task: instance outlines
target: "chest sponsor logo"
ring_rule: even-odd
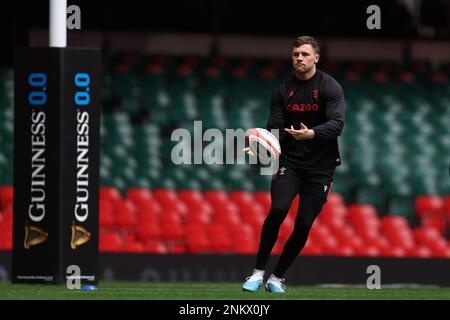
[[[319,105],[316,103],[311,104],[309,103],[302,103],[300,104],[288,104],[286,107],[286,111],[289,112],[315,112],[319,110]]]

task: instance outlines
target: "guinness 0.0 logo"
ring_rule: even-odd
[[[27,223],[25,226],[25,231],[24,248],[28,250],[32,246],[40,244],[44,242],[48,239],[48,233],[44,231],[44,230],[40,228],[35,226],[31,226]]]
[[[76,225],[74,222],[71,228],[72,229],[71,242],[71,248],[74,250],[79,246],[84,244],[89,241],[91,237],[91,233],[84,228],[84,227]]]
[[[79,246],[88,242],[92,234],[83,227],[74,223],[83,223],[87,221],[89,214],[89,150],[89,131],[90,127],[89,122],[89,114],[87,110],[80,110],[83,108],[85,109],[90,103],[90,75],[86,73],[76,73],[74,77],[74,81],[76,89],[74,96],[74,100],[77,111],[76,119],[77,123],[76,129],[77,135],[77,152],[76,163],[77,167],[76,182],[76,202],[74,206],[74,212],[75,220],[71,228],[72,230],[71,242],[70,246],[74,250]]]

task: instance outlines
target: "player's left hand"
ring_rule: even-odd
[[[310,129],[308,129],[302,122],[300,125],[301,129],[299,130],[294,129],[292,124],[290,130],[289,128],[285,128],[284,130],[289,133],[297,140],[306,140],[313,139],[315,136],[314,130]]]

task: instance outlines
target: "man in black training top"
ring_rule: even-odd
[[[330,190],[335,168],[340,162],[337,137],[341,134],[344,125],[345,105],[343,89],[332,77],[316,68],[320,51],[317,41],[313,37],[301,36],[294,40],[292,54],[293,74],[275,90],[272,97],[267,129],[279,129],[279,138],[281,146],[281,153],[278,172],[273,175],[271,187],[271,207],[262,227],[260,241],[253,274],[243,283],[243,290],[253,292],[262,287],[266,264],[277,240],[279,229],[289,210],[293,200],[299,193],[299,204],[293,232],[287,241],[275,269],[266,282],[266,291],[284,293],[285,289],[283,276],[304,247],[310,230],[324,203]],[[254,155],[247,147],[245,152]]]

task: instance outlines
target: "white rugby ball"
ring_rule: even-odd
[[[246,134],[248,138],[249,144],[250,149],[255,155],[258,154],[260,158],[268,159],[270,161],[278,159],[281,153],[281,147],[277,138],[269,131],[265,129],[261,128],[254,128],[247,130]]]

